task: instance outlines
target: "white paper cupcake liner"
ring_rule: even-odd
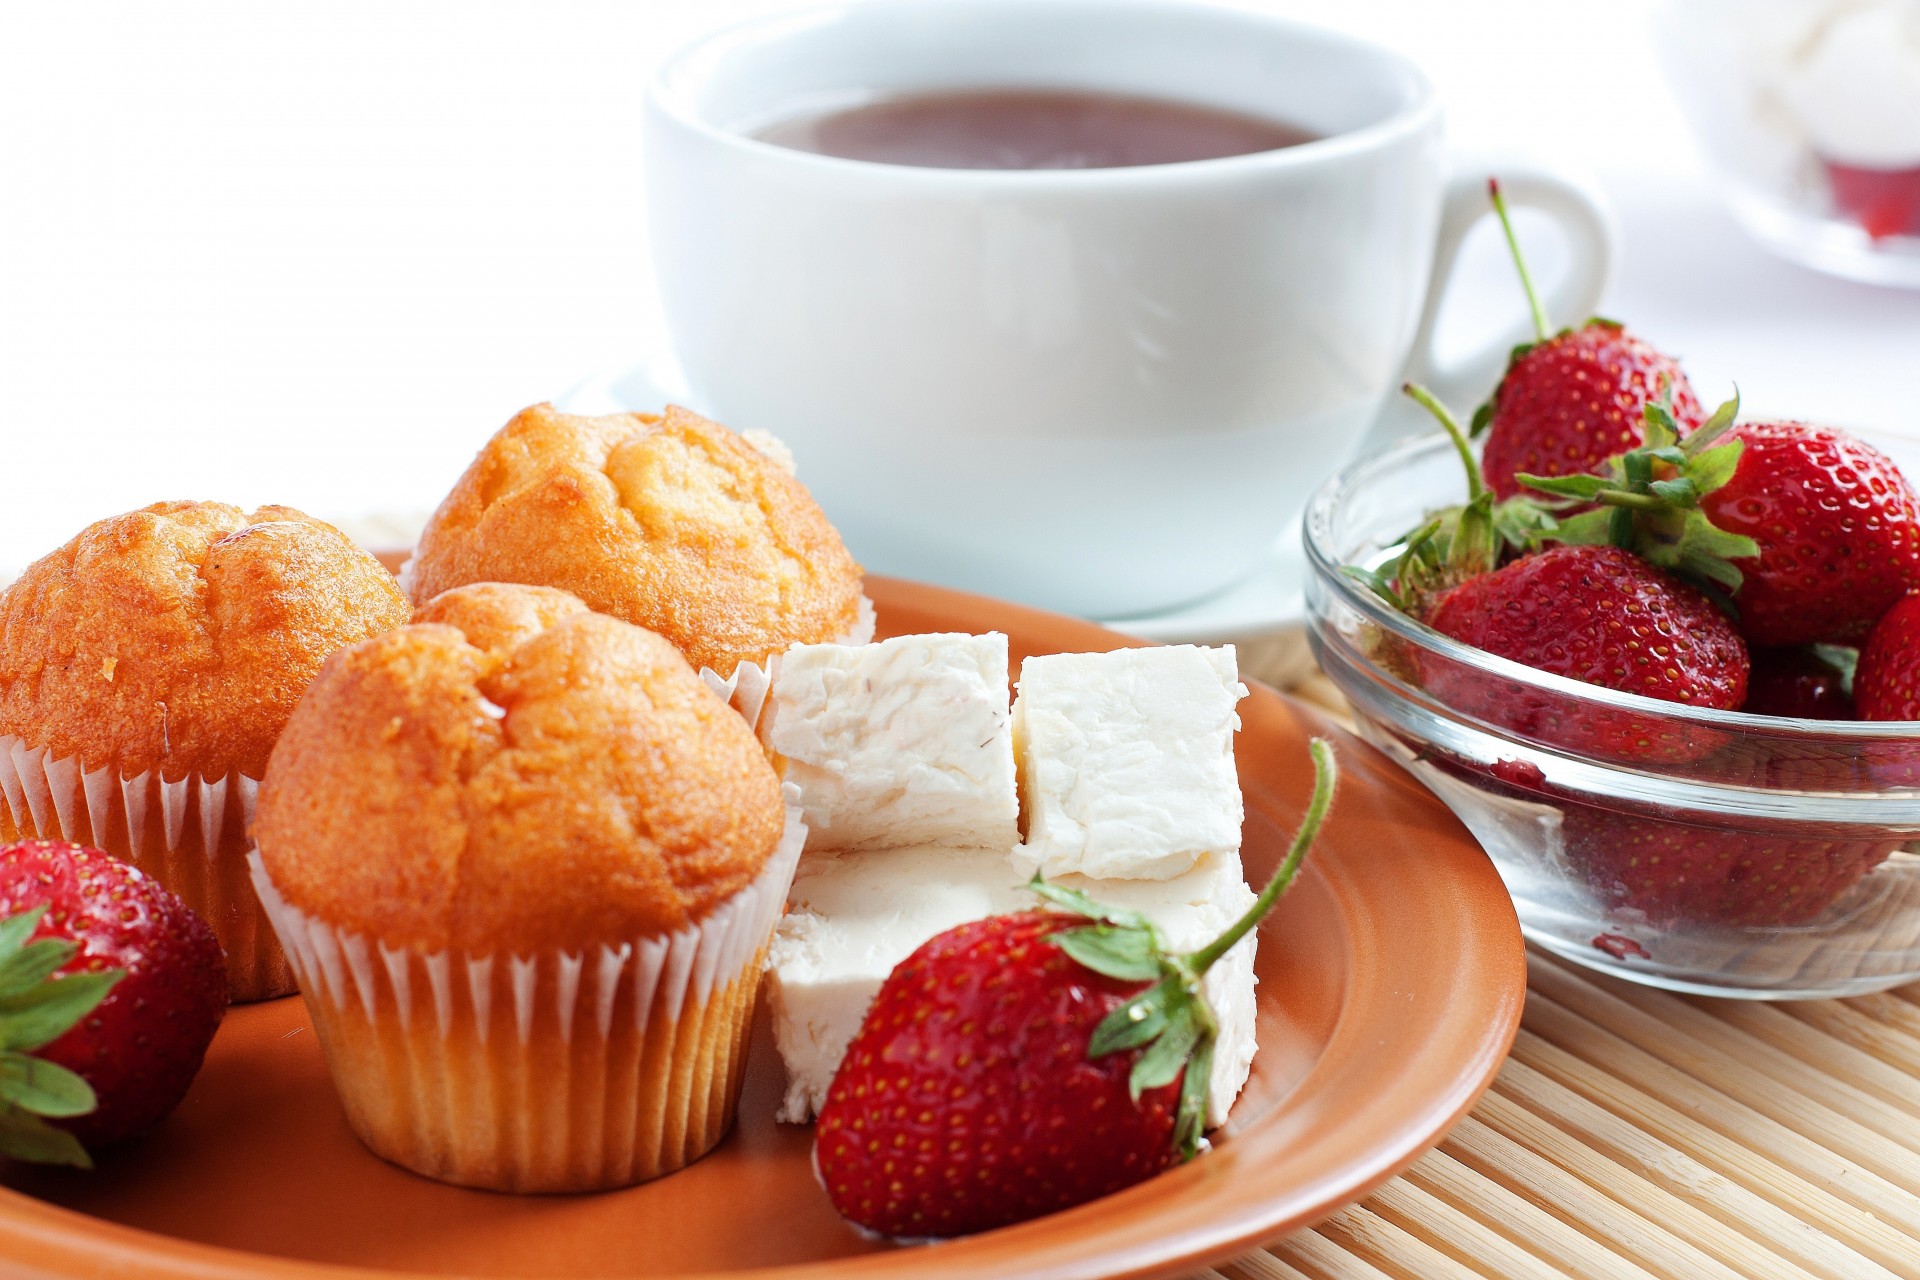
[[[670,1172],[711,1149],[732,1121],[765,951],[782,911],[806,835],[795,795],[785,788],[786,823],[780,842],[755,880],[699,923],[667,936],[528,956],[418,951],[331,926],[284,900],[255,852],[250,858],[254,885],[289,955],[353,1127],[370,1148],[392,1161],[445,1181],[516,1191],[577,1191],[625,1185]]]
[[[86,770],[78,756],[56,757],[51,749],[0,735],[0,791],[4,796],[9,837],[60,839],[100,849],[154,877],[209,923],[226,952],[230,991],[237,1001],[289,994],[294,988],[290,970],[251,888],[245,861],[258,782],[237,771],[214,780],[192,775],[168,782],[157,769],[123,777],[112,765]]]

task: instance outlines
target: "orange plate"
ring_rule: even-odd
[[[40,1274],[97,1277],[342,1276],[340,1271],[534,1276],[705,1275],[753,1270],[755,1277],[1067,1277],[1172,1275],[1228,1257],[1327,1215],[1399,1172],[1470,1107],[1497,1071],[1518,1025],[1524,990],[1523,950],[1514,911],[1489,861],[1446,809],[1384,757],[1273,691],[1258,687],[1244,703],[1237,753],[1246,803],[1245,863],[1256,885],[1276,866],[1310,791],[1307,736],[1328,733],[1338,744],[1343,776],[1334,816],[1300,882],[1259,931],[1259,1051],[1249,1084],[1210,1154],[1119,1195],[1029,1224],[941,1245],[898,1248],[863,1238],[836,1218],[810,1172],[810,1129],[773,1123],[781,1071],[762,1022],[736,1131],[709,1157],[668,1178],[617,1193],[519,1198],[440,1185],[381,1162],[351,1136],[298,997],[231,1011],[185,1104],[153,1135],[86,1172],[6,1166],[0,1191],[0,1260]],[[875,579],[870,585],[885,633],[1004,630],[1016,654],[1109,649],[1128,642],[1091,624],[925,586]]]

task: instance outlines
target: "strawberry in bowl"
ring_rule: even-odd
[[[1682,432],[1699,427],[1707,416],[1678,362],[1614,321],[1593,316],[1577,327],[1552,331],[1517,242],[1497,179],[1489,181],[1489,194],[1530,308],[1535,340],[1515,348],[1498,386],[1472,417],[1473,435],[1485,434],[1482,462],[1487,485],[1504,500],[1528,492],[1521,475],[1561,476],[1602,471],[1610,457],[1643,444],[1645,407],[1665,396]]]
[[[1505,489],[1442,406],[1429,403],[1448,431],[1356,462],[1324,485],[1307,511],[1309,637],[1322,667],[1351,700],[1360,729],[1448,802],[1486,847],[1505,878],[1529,937],[1571,959],[1646,982],[1708,993],[1775,997],[1855,994],[1920,980],[1920,761],[1920,570],[1915,497],[1900,464],[1920,464],[1920,447],[1801,422],[1741,420],[1736,399],[1693,422],[1671,382],[1643,402],[1638,436],[1624,443],[1596,418],[1593,450],[1562,449],[1563,470],[1513,468]]]

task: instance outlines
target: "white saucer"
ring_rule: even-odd
[[[1104,625],[1132,636],[1163,643],[1242,644],[1300,630],[1305,620],[1304,586],[1306,567],[1297,524],[1279,538],[1261,565],[1247,578],[1212,597],[1178,608],[1135,617],[1096,619]],[[658,353],[634,366],[586,378],[556,400],[556,406],[566,412],[589,414],[657,410],[667,403],[679,403],[700,412],[699,398],[692,396],[672,358]],[[766,427],[778,436],[777,422]]]

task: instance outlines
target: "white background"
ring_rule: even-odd
[[[64,540],[90,520],[168,496],[287,502],[330,517],[431,507],[485,437],[522,405],[557,395],[582,376],[631,362],[661,338],[645,241],[638,129],[647,68],[678,43],[716,24],[793,5],[786,0],[582,0],[534,5],[346,3],[297,5],[153,3],[0,6],[0,564],[19,564]],[[1914,432],[1913,384],[1920,376],[1920,296],[1830,280],[1767,258],[1719,210],[1653,57],[1646,3],[1545,0],[1265,0],[1260,6],[1382,39],[1417,59],[1442,87],[1453,141],[1470,150],[1513,150],[1588,169],[1614,200],[1625,234],[1625,257],[1605,310],[1684,356],[1703,398],[1716,398],[1737,378],[1751,406]],[[1479,313],[1519,306],[1503,267],[1489,256],[1465,281]]]

